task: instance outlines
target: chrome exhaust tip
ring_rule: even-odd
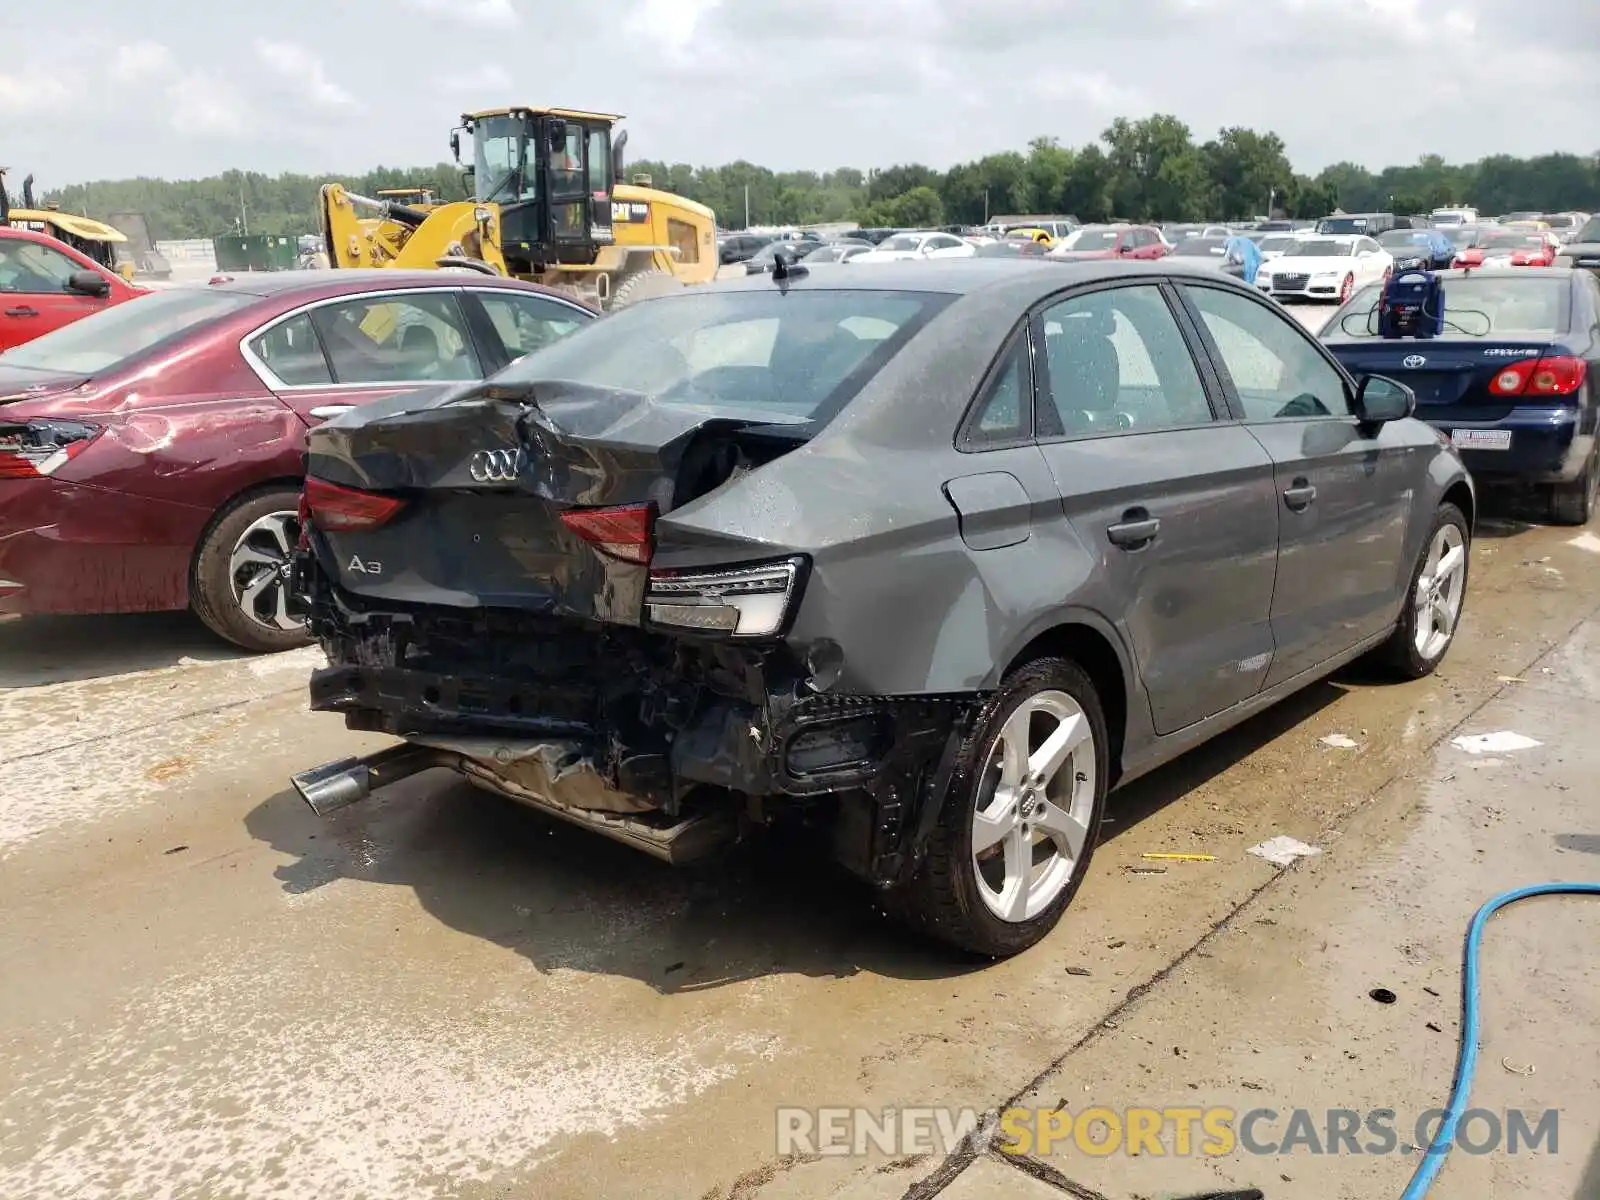
[[[305,803],[319,816],[325,817],[335,811],[366,798],[371,792],[371,769],[356,758],[351,757],[324,764],[316,768],[295,774],[291,779],[292,784]]]
[[[432,767],[452,767],[458,762],[460,756],[431,748],[403,743],[367,756],[343,758],[291,776],[291,784],[308,806],[319,816],[323,817],[365,799],[378,789]]]

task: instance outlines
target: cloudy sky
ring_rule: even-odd
[[[0,165],[36,173],[41,187],[141,174],[188,178],[230,168],[319,172],[429,163],[447,158],[446,133],[463,109],[515,102],[583,107],[628,114],[631,155],[712,165],[743,157],[779,169],[919,161],[942,167],[1049,133],[1074,146],[1092,138],[1115,116],[1176,112],[1202,137],[1227,124],[1277,130],[1302,171],[1347,158],[1375,168],[1433,151],[1461,160],[1498,152],[1600,151],[1600,5],[1590,0],[1021,0],[982,5],[960,0],[284,0],[74,0],[68,35],[58,32],[47,5],[0,5]]]

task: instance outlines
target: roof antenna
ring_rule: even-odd
[[[772,259],[772,281],[777,284],[779,292],[787,292],[789,288],[789,280],[794,279],[802,279],[811,273],[811,268],[797,263],[786,262],[782,254],[773,254]]]

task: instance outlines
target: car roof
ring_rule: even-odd
[[[343,268],[257,272],[219,272],[211,277],[220,281],[182,286],[264,297],[280,297],[286,294],[301,292],[335,295],[381,290],[439,287],[484,286],[567,296],[554,290],[527,281],[463,270],[402,270],[391,268]]]
[[[1114,259],[1077,261],[1030,258],[971,257],[927,262],[887,262],[863,266],[848,264],[821,264],[807,267],[805,275],[792,275],[785,281],[776,281],[769,275],[754,275],[716,281],[678,294],[685,295],[711,291],[762,291],[784,286],[794,290],[855,290],[929,292],[961,296],[984,294],[994,296],[1010,293],[1010,299],[1025,305],[1070,287],[1110,279],[1162,278],[1177,271],[1160,260],[1149,262],[1122,262]]]

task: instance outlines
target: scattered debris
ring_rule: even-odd
[[[1507,1072],[1522,1076],[1533,1076],[1536,1072],[1536,1065],[1531,1063],[1523,1064],[1515,1064],[1507,1058],[1502,1058],[1502,1066]]]
[[[1166,852],[1148,852],[1140,854],[1142,859],[1153,860],[1205,862],[1216,861],[1216,856],[1211,854]]]
[[[1242,1081],[1240,1086],[1248,1090],[1259,1091],[1264,1090],[1264,1085],[1256,1082],[1248,1081]]]
[[[1340,733],[1332,733],[1319,739],[1322,745],[1332,748],[1347,749],[1357,748],[1358,743],[1347,735]]]
[[[1426,993],[1434,997],[1438,997],[1442,994],[1429,986],[1424,986],[1422,990]]]
[[[1065,968],[1065,972],[1070,975],[1084,977],[1090,976],[1092,973],[1089,969],[1079,966],[1069,966]]]
[[[1496,677],[1498,682],[1503,683],[1523,683],[1527,680],[1523,677],[1513,676],[1501,675]]]
[[[1246,852],[1278,866],[1287,867],[1299,859],[1322,853],[1320,848],[1306,844],[1286,835],[1279,835],[1250,848]]]
[[[180,844],[164,851],[164,855],[173,855],[189,850],[188,844]]]
[[[1148,875],[1157,875],[1167,873],[1167,869],[1163,867],[1151,867],[1133,866],[1127,869],[1131,874]]]
[[[1600,538],[1590,532],[1585,532],[1570,540],[1566,544],[1591,552],[1600,553]]]
[[[1107,948],[1113,950],[1123,948],[1126,944],[1126,940],[1115,940],[1107,943]]]
[[[1430,1021],[1426,1023],[1425,1027],[1431,1031],[1438,1033],[1442,1033],[1443,1031],[1442,1027],[1438,1024]]]
[[[1464,735],[1453,738],[1451,744],[1470,754],[1497,753],[1533,748],[1543,745],[1539,741],[1511,731],[1497,731],[1497,732],[1475,735]]]
[[[1392,990],[1385,988],[1374,988],[1368,993],[1370,998],[1379,1003],[1387,1005],[1394,1004],[1397,1000],[1397,996]]]

